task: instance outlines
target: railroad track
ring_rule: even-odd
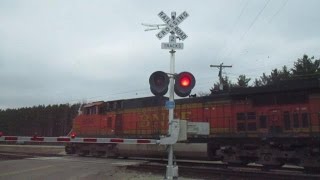
[[[261,168],[261,166],[254,166],[256,165],[238,167],[234,166],[227,166],[226,164],[207,161],[183,160],[177,160],[179,171],[180,176],[195,178],[208,179],[212,179],[216,178],[221,179],[268,179],[291,179],[316,180],[320,180],[320,174],[308,174],[304,172],[303,168],[297,167],[286,167],[278,169],[272,169],[266,170]],[[148,158],[128,158],[131,159],[137,159],[146,160],[149,162],[139,165],[129,166],[126,168],[133,170],[142,171],[150,171],[156,173],[158,172],[163,174],[166,168],[166,161],[162,159]]]
[[[307,180],[320,179],[320,174],[306,174],[303,169],[298,167],[292,168],[271,169],[267,171],[263,170],[260,166],[243,166],[239,167],[229,166],[221,162],[190,160],[182,160],[178,159],[180,160],[176,160],[179,168],[179,172],[180,176],[189,177],[197,179],[212,179],[216,178],[227,179],[289,179],[300,179]],[[142,160],[147,162],[139,165],[126,166],[129,169],[139,171],[148,171],[156,173],[163,174],[166,168],[167,160],[162,158],[151,158],[131,157],[127,159],[136,160]],[[6,152],[0,151],[0,160],[6,160],[19,159],[43,156],[62,156],[56,154],[52,155],[37,153],[18,153]],[[109,156],[104,158],[110,158]]]

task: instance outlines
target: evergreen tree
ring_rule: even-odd
[[[246,75],[239,75],[238,79],[236,80],[238,81],[236,85],[234,86],[239,87],[248,87],[249,85],[248,84],[251,79],[250,78],[246,78]]]
[[[310,59],[308,56],[309,55],[303,55],[303,56],[300,60],[300,57],[295,63],[294,61],[294,66],[291,70],[293,75],[297,76],[306,75],[319,74],[320,72],[320,60],[314,60],[314,56],[313,55]]]

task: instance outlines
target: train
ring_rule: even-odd
[[[229,164],[240,164],[257,163],[267,167],[280,167],[285,164],[291,164],[301,166],[305,168],[320,168],[320,77],[305,77],[278,81],[271,85],[261,87],[233,88],[226,91],[218,91],[208,96],[183,98],[175,100],[174,118],[189,122],[209,124],[209,134],[188,134],[188,139],[174,146],[176,156],[187,156],[195,158],[200,157],[209,160],[219,160]],[[134,138],[158,138],[168,133],[168,110],[164,107],[169,98],[160,96],[149,97],[108,101],[101,101],[85,104],[81,109],[81,113],[74,119],[72,131],[78,137],[111,137]],[[157,154],[165,157],[167,147],[159,145],[92,144],[68,143],[65,147],[67,154],[72,154],[102,156],[102,155],[127,157],[136,155],[149,156]]]

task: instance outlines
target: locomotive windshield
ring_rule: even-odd
[[[84,104],[83,114],[88,115],[101,114],[103,113],[103,109],[102,107],[104,103],[104,102],[99,101],[99,102],[90,103],[85,105]]]

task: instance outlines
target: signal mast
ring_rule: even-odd
[[[165,24],[142,24],[143,26],[152,27],[144,30],[147,31],[156,30],[162,28],[155,36],[160,40],[164,37],[169,33],[171,34],[169,37],[169,43],[161,43],[161,49],[169,49],[170,57],[170,72],[166,73],[162,71],[157,71],[151,74],[149,81],[150,85],[150,89],[153,94],[157,96],[162,96],[166,94],[169,89],[169,101],[167,101],[165,106],[169,111],[169,125],[168,136],[178,132],[173,132],[174,126],[179,126],[179,121],[174,121],[174,110],[175,106],[174,97],[174,91],[179,97],[184,97],[188,96],[191,92],[195,85],[195,78],[191,73],[187,72],[182,72],[178,74],[175,74],[175,50],[183,50],[183,43],[177,43],[176,40],[177,38],[182,41],[189,37],[177,26],[190,15],[185,11],[176,18],[176,12],[171,12],[171,18],[162,11],[157,14]],[[168,164],[166,170],[166,179],[173,179],[178,177],[178,166],[173,164],[173,144],[168,143],[169,148],[168,157]]]

